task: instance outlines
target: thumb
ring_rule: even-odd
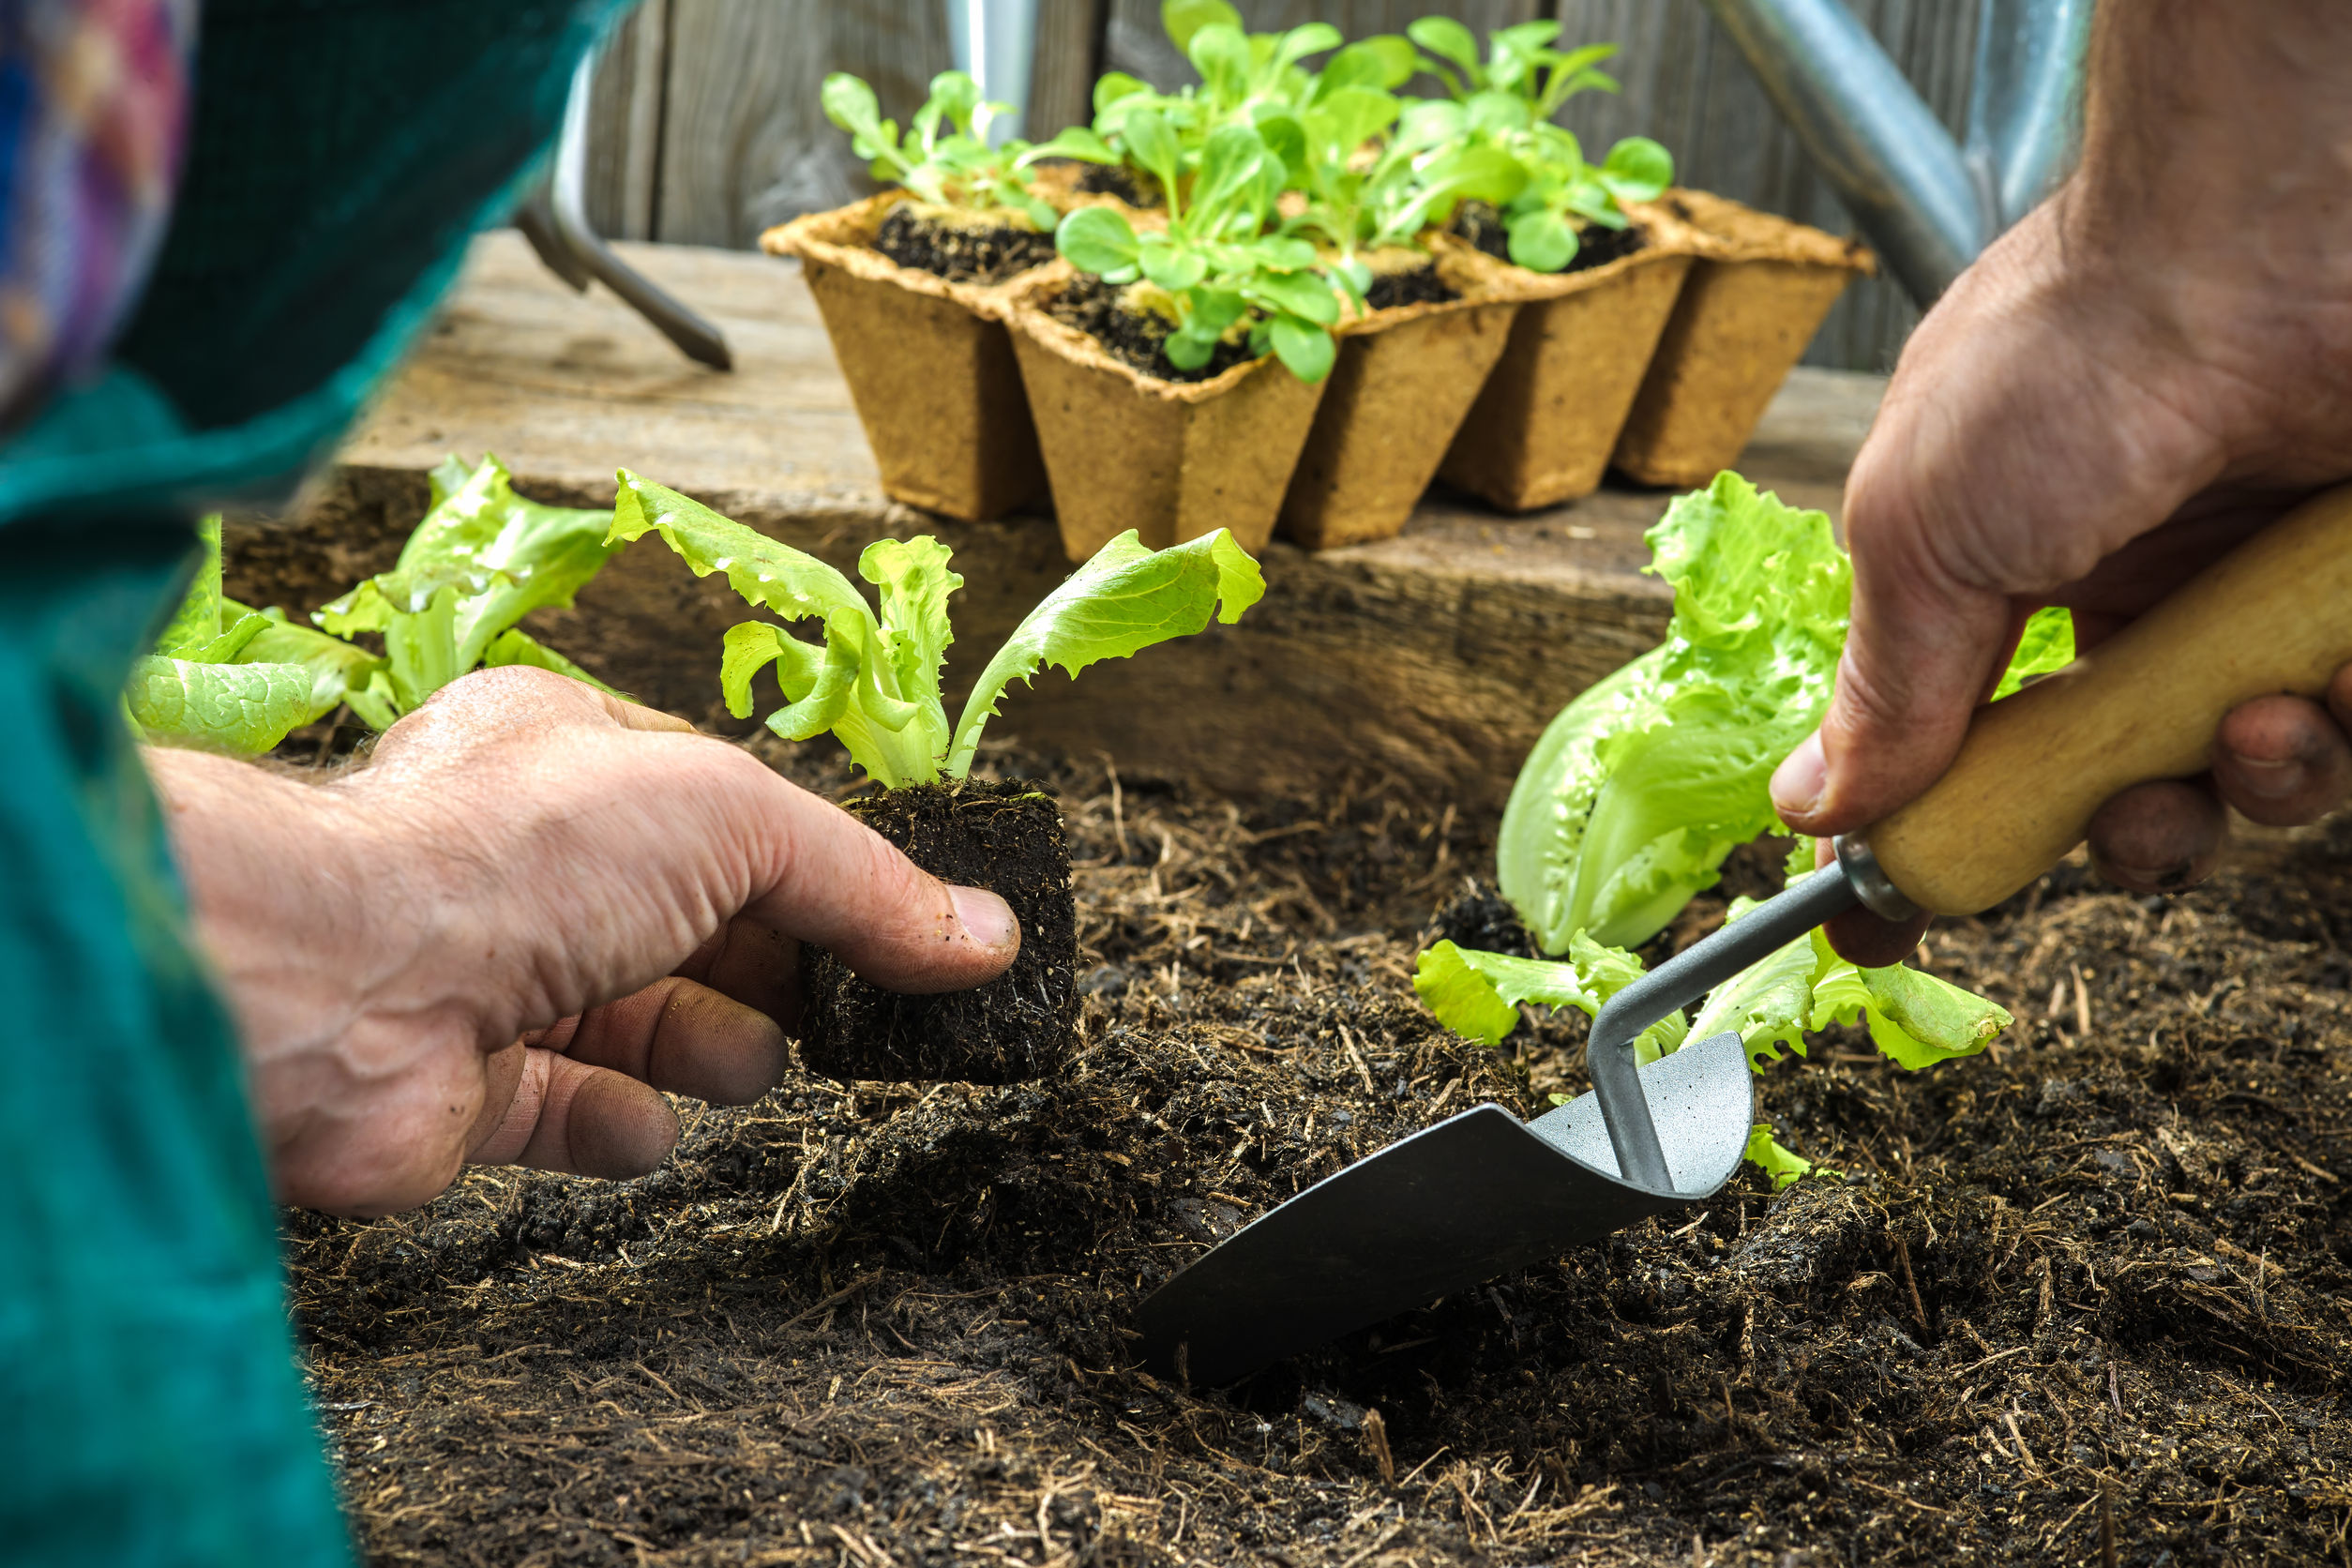
[[[1821,726],[1781,763],[1772,778],[1771,794],[1781,818],[1799,833],[1824,837],[1866,825],[1926,791],[1956,757],[1975,706],[1989,692],[1999,662],[2015,639],[2017,613],[2007,595],[1961,582],[1937,568],[1928,551],[1907,551],[1893,558],[1857,550],[1850,628],[1832,702]]]
[[[785,810],[767,819],[774,832],[767,884],[744,912],[761,923],[828,948],[863,979],[886,988],[913,994],[970,988],[992,979],[1012,964],[1022,941],[1018,921],[1003,899],[987,889],[948,885],[922,870],[882,837],[838,807],[786,786]]]

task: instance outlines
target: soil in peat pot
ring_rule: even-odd
[[[1053,261],[1057,253],[1052,234],[1008,226],[978,227],[944,222],[903,204],[891,208],[876,234],[871,247],[899,265],[927,272],[950,281],[991,285]]]
[[[1352,1159],[1484,1099],[1529,1115],[1582,1088],[1582,1018],[1531,1020],[1499,1052],[1448,1037],[1410,991],[1413,952],[1443,929],[1505,948],[1522,938],[1464,867],[1486,864],[1492,842],[1376,780],[1317,801],[1238,806],[1094,770],[1040,773],[1063,798],[1077,897],[1081,1048],[1047,1078],[1016,1085],[837,1083],[797,1074],[755,1108],[684,1110],[682,1150],[660,1172],[627,1184],[486,1168],[423,1211],[370,1222],[288,1216],[306,1364],[361,1542],[372,1561],[430,1564],[1214,1565],[1377,1568],[1536,1564],[2096,1564],[2106,1527],[2119,1564],[2343,1563],[2352,1509],[2352,828],[2308,837],[2170,901],[2123,897],[2064,867],[1998,912],[1935,928],[1921,957],[1934,972],[1999,999],[2020,1021],[1993,1053],[1915,1074],[1893,1068],[1858,1031],[1833,1031],[1757,1086],[1783,1141],[1847,1173],[1775,1193],[1752,1170],[1710,1202],[1469,1290],[1220,1390],[1179,1385],[1138,1369],[1130,1322],[1138,1299],[1220,1236]],[[1755,851],[1651,948],[1652,958],[1719,923],[1726,893],[1769,891],[1774,854]],[[763,735],[746,745],[811,789],[846,793],[848,770]]]
[[[996,980],[972,990],[910,996],[868,985],[824,948],[802,947],[804,1016],[798,1047],[806,1069],[839,1082],[870,1079],[1010,1083],[1038,1078],[1061,1066],[1075,1041],[1075,925],[1069,865],[1059,805],[1036,784],[1016,780],[912,786],[852,799],[846,808],[908,854],[916,865],[953,884],[987,887],[1003,897],[1021,924],[1022,942],[1014,964]]]
[[[1444,303],[1459,298],[1459,293],[1440,276],[1433,263],[1425,263],[1409,268],[1376,274],[1365,293],[1365,308],[1376,310],[1426,303]]]
[[[1092,337],[1106,353],[1144,374],[1167,381],[1196,383],[1209,380],[1254,357],[1244,339],[1220,341],[1206,363],[1193,369],[1179,369],[1168,360],[1163,348],[1175,324],[1158,313],[1130,309],[1122,301],[1123,289],[1092,275],[1079,275],[1045,304],[1046,314]]]
[[[1082,193],[1110,196],[1138,210],[1163,205],[1156,179],[1145,181],[1134,171],[1119,165],[1086,164],[1075,182],[1075,189]],[[1180,177],[1179,189],[1184,188]]]
[[[1593,268],[1638,252],[1647,242],[1647,234],[1636,224],[1618,231],[1586,223],[1577,229],[1578,251],[1560,271],[1567,274]],[[1447,231],[1498,260],[1509,261],[1508,234],[1501,213],[1490,204],[1470,199],[1459,204]]]

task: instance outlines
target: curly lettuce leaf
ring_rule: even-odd
[[[1592,1018],[1607,1001],[1644,972],[1640,960],[1632,953],[1604,948],[1583,938],[1569,960],[1538,960],[1460,947],[1450,941],[1438,942],[1418,957],[1414,987],[1440,1022],[1460,1035],[1499,1046],[1518,1023],[1517,1004],[1528,1002],[1553,1008],[1573,1006]],[[1636,1060],[1644,1064],[1678,1048],[1687,1036],[1688,1025],[1679,1013],[1653,1024],[1636,1042]]]
[[[145,738],[164,744],[249,757],[269,750],[311,716],[312,672],[297,664],[200,662],[154,654],[135,660],[124,695],[128,714]]]
[[[608,516],[601,511],[546,505],[514,494],[509,472],[491,455],[471,470],[451,457],[430,475],[434,503],[409,537],[393,570],[367,580],[312,615],[319,627],[340,638],[371,630],[384,635],[387,656],[379,680],[370,674],[368,698],[353,704],[367,721],[382,728],[463,673],[485,664],[490,648],[533,610],[566,607],[619,547],[608,539]]]
[[[1772,770],[1826,711],[1845,635],[1851,572],[1824,514],[1788,506],[1728,472],[1705,490],[1679,498],[1649,534],[1654,571],[1674,585],[1676,605],[1664,643],[1578,698],[1553,723],[1515,786],[1499,846],[1500,883],[1546,952],[1563,952],[1579,930],[1606,946],[1636,946],[1664,927],[1693,894],[1711,884],[1728,852],[1777,825],[1767,790]]]
[[[805,643],[767,622],[743,623],[728,632],[720,670],[722,690],[735,716],[750,716],[752,678],[773,664],[788,703],[763,720],[778,735],[799,742],[831,731],[868,776],[889,788],[933,781],[949,734],[940,694],[940,659],[951,640],[946,602],[963,580],[946,568],[950,551],[933,538],[875,541],[861,555],[860,573],[881,591],[881,617],[846,576],[823,562],[733,520],[697,502],[623,469],[611,537],[625,542],[656,532],[699,577],[721,573],[745,600],[792,621],[815,620],[822,624],[822,647]]]
[[[1039,668],[1049,664],[1075,677],[1083,668],[1106,658],[1128,656],[1147,646],[1201,631],[1213,617],[1230,625],[1263,596],[1264,582],[1257,563],[1223,528],[1158,552],[1142,546],[1134,529],[1114,537],[1034,608],[985,667],[956,727],[946,766],[951,777],[968,774],[984,727],[1011,681],[1032,682]]]
[[[1756,1071],[1781,1059],[1784,1048],[1805,1055],[1804,1032],[1813,1005],[1817,959],[1808,938],[1796,939],[1717,987],[1707,997],[1691,1027],[1700,1039],[1727,1032],[1739,1033]],[[1726,912],[1726,923],[1739,920],[1758,905],[1756,899],[1736,897]]]
[[[1818,929],[1808,938],[1816,958],[1813,1007],[1806,1022],[1811,1030],[1863,1019],[1877,1049],[1904,1068],[1914,1070],[1981,1052],[2014,1021],[2000,1005],[1924,972],[1902,965],[1862,970],[1838,957]]]
[[[1766,1121],[1754,1124],[1744,1154],[1746,1160],[1759,1168],[1772,1181],[1776,1190],[1786,1187],[1808,1175],[1836,1176],[1838,1172],[1820,1166],[1777,1143],[1774,1126]]]
[[[2074,627],[2068,609],[2053,606],[2037,610],[2028,619],[2007,671],[1991,697],[1995,701],[2015,693],[2028,681],[2064,667],[2075,657]]]

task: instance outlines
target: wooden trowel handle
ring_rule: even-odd
[[[2111,794],[2138,782],[2194,776],[2208,769],[2216,727],[2227,710],[2270,692],[2320,696],[2339,667],[2352,661],[2352,484],[2314,497],[2181,587],[2147,614],[2063,670],[1977,713],[1954,765],[1927,792],[1862,834],[1892,883],[1922,909],[1939,914],[1973,914],[2021,889],[2081,842],[2093,813]]]

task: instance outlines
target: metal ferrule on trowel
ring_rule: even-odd
[[[1753,1079],[1741,1037],[1720,1033],[1638,1067],[1634,1044],[1644,1031],[1787,942],[1858,904],[1888,918],[1979,912],[2018,891],[2080,842],[2095,809],[2123,787],[2205,772],[2219,719],[2239,703],[2279,691],[2317,696],[2352,656],[2352,486],[2307,502],[2069,667],[1978,713],[1954,763],[1926,793],[1866,830],[1836,840],[1836,860],[1621,990],[1595,1018],[1586,1051],[1594,1091],[1528,1123],[1492,1103],[1474,1108],[1369,1155],[1264,1214],[1164,1284],[1138,1310],[1147,1359],[1212,1385],[1641,1220],[1711,1198],[1739,1168],[1754,1120]]]

